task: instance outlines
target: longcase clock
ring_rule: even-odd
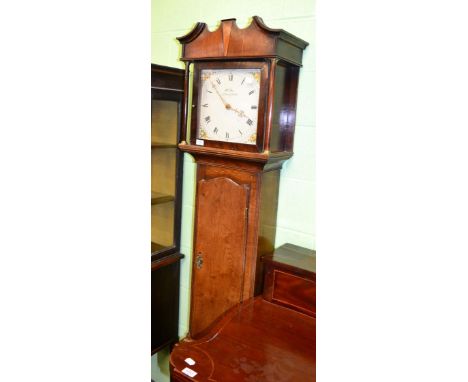
[[[298,82],[303,52],[308,43],[281,29],[272,29],[266,26],[260,17],[255,16],[250,26],[244,29],[238,28],[234,19],[222,20],[220,27],[211,33],[205,23],[198,23],[190,33],[178,39],[182,45],[182,59],[185,63],[185,80],[184,127],[181,136],[180,149],[193,155],[197,164],[196,204],[193,252],[190,326],[189,331],[192,338],[203,335],[209,325],[234,305],[262,292],[262,256],[274,250],[280,171],[283,162],[292,156]],[[189,74],[193,73],[193,86],[189,86]]]

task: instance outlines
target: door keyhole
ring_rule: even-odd
[[[198,269],[201,269],[203,264],[203,258],[201,253],[199,253],[196,258],[195,262]]]

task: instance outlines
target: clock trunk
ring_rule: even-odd
[[[196,205],[192,277],[190,335],[193,339],[202,336],[209,325],[234,305],[262,292],[263,277],[261,256],[273,252],[276,232],[276,219],[279,185],[279,168],[265,169],[262,165],[256,164],[247,165],[241,162],[218,159],[197,155],[197,172]]]

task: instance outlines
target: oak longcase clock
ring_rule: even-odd
[[[195,338],[203,334],[212,323],[230,308],[262,291],[262,255],[274,251],[280,170],[283,162],[292,156],[298,82],[303,52],[308,43],[284,30],[268,28],[256,15],[247,29],[238,28],[234,19],[222,20],[220,27],[211,33],[205,23],[198,23],[190,33],[178,39],[182,45],[182,59],[185,63],[185,92],[183,128],[179,148],[193,155],[197,164],[195,223],[194,233],[190,322],[190,337]],[[193,86],[188,80],[193,74]]]

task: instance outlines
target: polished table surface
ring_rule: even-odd
[[[260,382],[315,382],[315,341],[316,323],[315,318],[269,302],[257,297],[235,307],[213,324],[208,334],[197,340],[182,342],[175,347],[171,355],[171,367],[175,381]],[[192,378],[180,372],[187,367],[198,374]],[[185,360],[190,357],[196,363],[191,366]]]

